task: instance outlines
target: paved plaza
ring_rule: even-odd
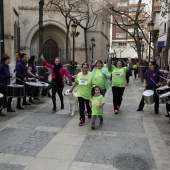
[[[111,88],[110,87],[106,94],[106,103],[104,107],[104,122],[102,126],[99,125],[99,119],[96,123],[97,125],[95,130],[91,130],[91,120],[86,117],[86,124],[82,127],[78,126],[79,120],[79,115],[77,112],[75,116],[70,116],[68,109],[68,100],[65,95],[64,100],[65,110],[60,110],[60,102],[57,103],[58,109],[56,113],[52,113],[52,103],[50,97],[36,102],[30,106],[26,106],[24,111],[17,111],[14,113],[6,113],[4,108],[5,117],[0,117],[0,170],[170,170],[170,128],[169,119],[164,116],[166,112],[164,103],[160,105],[160,114],[154,114],[154,109],[153,105],[149,106],[145,106],[143,112],[137,112],[138,105],[141,98],[141,95],[144,89],[139,79],[135,80],[131,77],[130,81],[130,85],[126,87],[122,105],[118,115],[115,115],[113,109]],[[12,104],[13,108],[16,107],[16,100],[14,100]],[[69,88],[69,86],[65,86],[65,90]],[[57,101],[59,101],[58,96],[57,97]]]

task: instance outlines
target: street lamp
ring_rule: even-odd
[[[120,59],[121,57],[121,53],[124,51],[120,50]]]
[[[92,48],[92,64],[93,62],[93,47],[95,47],[95,40],[94,36],[91,40]]]
[[[148,59],[150,63],[150,57],[151,53],[150,55],[151,51],[150,52],[151,48],[151,40],[152,32],[154,28],[154,24],[152,20],[148,23],[148,32],[150,33],[149,36],[150,37],[149,44],[149,59]]]
[[[74,69],[76,68],[76,64],[77,64],[75,61],[75,37],[79,37],[78,36],[80,33],[76,31],[77,27],[77,24],[75,22],[71,25],[72,31],[71,37],[72,35],[73,39],[73,59],[72,57],[73,60],[71,62],[71,66],[72,70],[71,68],[72,72],[72,75],[74,75]]]
[[[144,44],[141,44],[142,57],[143,60],[143,58],[144,46]]]

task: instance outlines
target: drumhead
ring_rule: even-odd
[[[143,93],[144,96],[152,96],[154,93],[154,91],[152,90],[145,90]]]
[[[19,88],[24,87],[24,85],[12,84],[6,86],[8,87],[12,87]]]
[[[170,96],[170,92],[166,92],[168,93],[165,93],[159,96],[160,98]]]
[[[43,85],[41,86],[46,86],[46,87],[50,84],[40,81],[36,82],[37,83]]]
[[[167,86],[160,87],[155,90],[162,90],[169,89],[170,87],[166,85]]]
[[[35,82],[26,82],[27,85],[38,87],[42,87],[42,85]]]
[[[1,93],[0,94],[0,98],[3,98],[4,95]]]

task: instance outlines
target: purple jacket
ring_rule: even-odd
[[[36,66],[33,64],[29,64],[28,67],[32,67],[31,73],[35,75],[37,71],[37,70]],[[33,77],[29,75],[27,75],[30,77]]]
[[[4,64],[6,63],[0,62],[0,83],[4,85],[6,85],[10,84],[10,72],[9,65]]]
[[[161,71],[157,70],[156,72],[152,72],[149,70],[147,70],[144,75],[144,79],[146,79],[147,85],[153,87],[157,86],[155,84],[155,83],[158,84],[156,83],[163,82],[163,79],[159,76],[163,76],[162,75]]]
[[[27,71],[26,63],[20,60],[20,62],[19,60],[16,66],[16,78],[18,78],[22,80],[23,82],[24,78],[28,78]]]

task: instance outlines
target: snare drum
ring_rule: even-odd
[[[165,93],[170,91],[170,87],[166,85],[167,86],[160,87],[156,89],[156,91],[157,95],[161,95]]]
[[[2,109],[4,101],[4,96],[1,92],[0,94],[0,109]]]
[[[31,97],[35,97],[33,98],[38,97],[39,97],[39,96],[41,93],[42,89],[42,85],[34,82],[26,82],[25,85],[26,96]]]
[[[40,96],[42,98],[47,96],[48,94],[48,90],[49,92],[48,88],[49,84],[41,81],[39,81],[36,83],[42,85],[42,90]]]
[[[145,103],[148,105],[150,105],[154,103],[154,91],[152,90],[145,90],[143,94]]]
[[[12,97],[12,98],[16,97],[17,98],[24,97],[25,95],[25,89],[24,85],[12,84],[11,85],[7,85],[7,97]]]
[[[161,102],[162,103],[166,103],[170,101],[170,92],[167,92],[167,93],[160,95],[159,98]]]

